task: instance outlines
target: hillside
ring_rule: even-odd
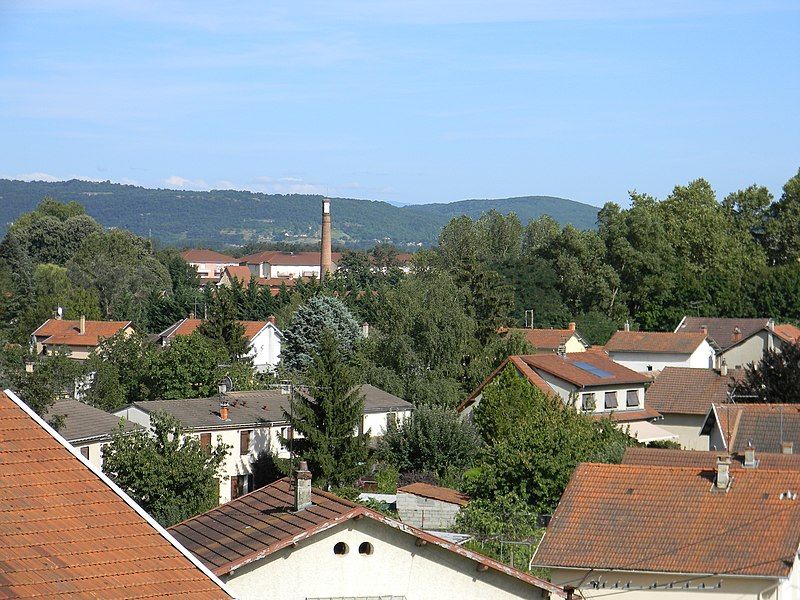
[[[27,182],[0,178],[0,233],[21,214],[32,210],[43,197],[52,196],[61,201],[75,200],[84,205],[88,213],[106,227],[119,227],[175,245],[238,245],[251,241],[281,241],[314,242],[319,236],[321,195],[276,195],[230,190],[214,190],[206,192],[146,188],[107,182],[90,182],[75,180],[60,182]],[[524,223],[542,214],[548,214],[561,223],[571,223],[582,228],[593,227],[598,208],[559,198],[533,196],[495,200],[469,200],[444,204],[432,204],[398,207],[386,202],[343,198],[333,198],[334,239],[340,244],[352,246],[368,246],[380,241],[391,241],[400,247],[434,244],[442,226],[454,216],[467,214],[475,218],[493,208],[504,213],[515,211]]]

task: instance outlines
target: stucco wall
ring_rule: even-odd
[[[399,517],[403,523],[422,529],[443,530],[449,530],[454,526],[456,517],[460,509],[459,505],[445,502],[404,492],[398,490],[396,504]]]
[[[661,371],[667,366],[678,367],[701,368],[707,369],[715,367],[715,351],[705,340],[692,354],[653,353],[643,352],[609,352],[609,356],[617,363],[638,372]]]
[[[760,593],[773,587],[778,583],[778,579],[761,579],[741,577],[726,577],[722,576],[690,579],[692,575],[672,574],[651,574],[593,571],[587,576],[586,570],[551,569],[551,581],[558,585],[570,584],[575,585],[579,582],[584,581],[580,590],[586,598],[601,598],[607,596],[619,596],[629,600],[676,600],[708,598],[715,600],[761,600]],[[593,580],[605,583],[606,587],[595,588],[592,584]],[[781,596],[775,600],[796,600],[797,596]],[[654,589],[648,589],[653,584],[659,585]],[[668,588],[669,583],[675,584],[672,589]],[[689,587],[685,588],[687,582]]]
[[[700,435],[701,428],[705,420],[705,415],[668,414],[670,413],[665,413],[662,418],[656,422],[657,425],[678,436],[678,441],[684,449],[695,450],[701,450],[705,451],[709,450],[709,437]]]
[[[274,371],[278,363],[281,350],[281,342],[274,328],[270,326],[267,326],[251,340],[248,355],[253,358],[253,364],[257,371],[262,372],[270,372]]]
[[[751,363],[758,363],[762,358],[764,353],[767,349],[772,347],[771,336],[767,331],[762,331],[739,344],[729,349],[722,354],[729,368],[744,367]]]
[[[514,598],[541,598],[540,589],[492,569],[482,572],[477,571],[475,562],[431,544],[419,547],[415,545],[415,537],[365,518],[358,521],[350,521],[299,543],[296,549],[286,548],[262,560],[238,570],[231,576],[222,578],[241,600],[276,598],[283,600],[304,600],[308,598],[336,598],[398,596],[411,600],[472,599],[503,600]],[[340,541],[348,545],[349,551],[345,556],[334,555],[333,546]],[[359,554],[359,547],[364,541],[373,545],[373,552],[370,556]]]

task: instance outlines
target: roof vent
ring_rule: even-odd
[[[716,475],[713,489],[716,491],[726,491],[730,488],[731,482],[730,469],[731,461],[730,456],[718,456],[716,464]]]
[[[780,500],[796,500],[797,496],[797,493],[790,490],[781,493],[780,496]]]
[[[749,443],[745,451],[744,456],[744,467],[749,468],[756,468],[760,462],[756,458],[755,448]]]

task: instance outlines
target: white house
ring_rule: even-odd
[[[441,600],[445,598],[495,600],[564,597],[563,591],[550,583],[332,494],[312,487],[310,473],[302,462],[292,479],[285,478],[229,503],[171,527],[170,532],[241,599],[280,598],[284,600],[343,599]]]
[[[253,360],[254,367],[260,372],[274,372],[279,362],[283,335],[278,328],[274,317],[270,317],[267,321],[238,321],[244,328],[244,334],[249,342],[249,350],[248,354]],[[168,346],[172,339],[178,336],[191,335],[202,324],[203,320],[194,318],[186,318],[177,322],[156,336],[159,344],[163,347]]]
[[[200,278],[203,283],[216,282],[220,277],[225,267],[239,265],[239,259],[212,250],[202,249],[189,249],[182,252],[181,255],[188,263],[196,269]]]
[[[645,387],[651,380],[648,376],[634,371],[616,363],[602,352],[592,351],[572,354],[545,354],[510,356],[456,409],[467,417],[482,398],[484,388],[492,382],[506,366],[510,365],[533,385],[547,394],[556,395],[567,405],[595,418],[610,417],[639,442],[646,442],[675,439],[675,435],[651,423],[660,414],[645,404]]]
[[[151,415],[156,412],[165,412],[180,421],[187,433],[196,436],[204,446],[215,446],[221,443],[231,447],[222,466],[219,500],[222,504],[254,489],[254,463],[264,451],[282,458],[290,457],[290,448],[281,444],[280,438],[291,440],[295,435],[285,415],[290,412],[290,397],[288,388],[263,390],[230,392],[221,397],[136,402],[113,413],[144,427],[151,428]],[[402,421],[411,415],[413,405],[372,385],[363,385],[358,389],[364,398],[364,412],[359,427],[360,432],[369,432],[373,439],[383,435],[389,423]]]
[[[76,400],[59,400],[48,408],[45,417],[73,447],[79,450],[82,456],[98,467],[102,467],[102,452],[104,445],[110,441],[111,435],[121,424],[121,418]],[[123,420],[122,424],[124,431],[130,432],[141,428],[138,424]]]
[[[682,367],[708,369],[716,366],[717,349],[707,335],[701,332],[665,332],[617,331],[603,347],[613,361],[623,366],[638,372],[658,372],[667,367]]]
[[[320,252],[295,252],[265,251],[245,256],[240,259],[240,264],[246,265],[257,279],[300,279],[306,277],[313,277],[320,278]],[[335,272],[342,253],[332,252],[332,268]]]
[[[60,348],[68,350],[71,359],[81,361],[87,360],[93,350],[104,340],[122,332],[126,334],[133,333],[132,321],[104,321],[88,320],[82,315],[79,320],[67,320],[59,317],[48,319],[32,333],[30,342],[32,351],[36,354],[47,355]]]
[[[800,586],[800,528],[796,527],[800,519],[800,471],[763,469],[756,460],[743,467],[732,467],[730,458],[722,455],[710,469],[702,466],[655,466],[651,464],[580,464],[573,474],[530,564],[549,569],[553,584],[573,587],[582,598],[626,597],[635,600],[713,598],[719,600],[796,600]]]

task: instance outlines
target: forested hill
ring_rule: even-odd
[[[175,245],[204,244],[212,245],[239,244],[251,241],[315,241],[319,236],[321,195],[273,195],[243,191],[217,190],[205,192],[147,188],[113,183],[73,180],[61,182],[26,182],[0,178],[0,235],[21,214],[33,210],[43,197],[51,196],[63,202],[74,200],[84,205],[88,214],[107,227],[119,227]],[[334,197],[333,212],[334,238],[337,243],[353,246],[370,246],[379,241],[390,241],[399,246],[435,243],[442,226],[455,216],[466,214],[474,218],[493,208],[503,213],[516,212],[524,225],[530,219],[546,213],[562,224],[571,223],[581,229],[594,227],[598,209],[592,206],[554,197],[531,196],[527,197],[491,200],[469,200],[458,202],[398,207],[385,202]]]

